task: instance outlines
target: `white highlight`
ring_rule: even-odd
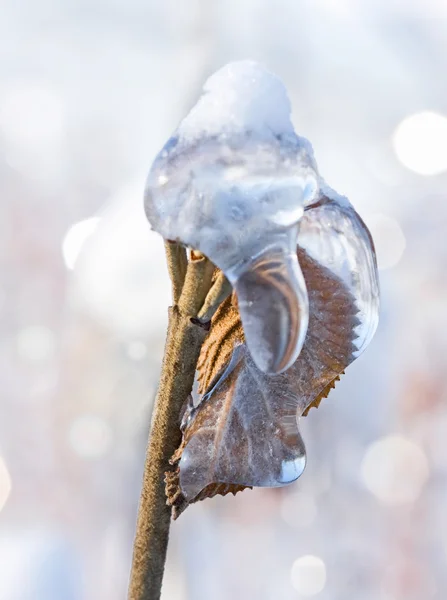
[[[65,235],[62,244],[62,253],[66,267],[71,270],[74,269],[77,260],[87,239],[94,233],[100,221],[100,217],[90,217],[71,226]]]
[[[424,453],[420,447],[413,442],[401,436],[393,435],[381,439],[371,444],[364,456],[361,466],[361,476],[366,487],[376,498],[385,504],[392,505],[402,505],[416,501],[420,494],[429,474],[428,462]]]
[[[82,415],[73,421],[68,434],[69,443],[76,454],[83,458],[90,459],[99,458],[105,455],[109,450],[113,441],[113,434],[111,428],[107,422],[100,417],[93,415]]]
[[[403,120],[399,125],[393,135],[393,144],[395,152],[400,162],[406,167],[416,173],[427,176],[437,175],[447,170],[447,117],[434,112],[424,111],[413,115]]]
[[[246,60],[227,64],[211,76],[205,83],[202,95],[197,103],[180,125],[178,131],[180,137],[197,138],[204,134],[213,135],[226,132],[253,131],[270,137],[274,134],[289,133],[293,134],[294,130],[290,120],[291,107],[286,90],[280,79],[254,61]]]
[[[162,350],[167,320],[167,307],[171,301],[171,288],[166,269],[163,238],[151,230],[145,218],[142,199],[145,181],[135,180],[118,191],[101,213],[101,221],[95,232],[84,245],[76,263],[76,268],[71,282],[70,299],[72,306],[86,312],[103,326],[127,341],[144,338],[151,339],[150,351],[152,355]]]
[[[297,559],[292,566],[291,575],[291,582],[295,590],[300,594],[304,596],[313,596],[318,594],[324,589],[326,582],[326,569],[325,564],[321,558],[311,555],[306,555]]]
[[[0,512],[6,504],[12,488],[11,478],[7,467],[2,457],[0,455]]]
[[[396,266],[403,256],[406,246],[406,238],[397,220],[389,216],[379,213],[369,216],[365,221],[373,238],[375,246],[378,265],[379,270],[384,270]]]

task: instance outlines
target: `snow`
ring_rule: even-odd
[[[273,135],[290,134],[294,135],[294,130],[290,119],[291,107],[287,92],[279,78],[254,61],[245,60],[230,63],[218,70],[205,83],[202,95],[195,106],[179,126],[178,133],[181,138],[194,139],[207,135],[214,135],[226,132],[254,131],[268,137]]]

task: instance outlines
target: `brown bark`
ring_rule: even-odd
[[[155,401],[150,435],[147,449],[142,488],[137,520],[128,596],[128,600],[159,600],[161,593],[161,588],[167,549],[172,508],[167,503],[165,492],[165,473],[173,469],[168,462],[181,442],[180,417],[182,407],[192,390],[197,363],[202,345],[209,327],[198,317],[206,306],[206,316],[211,319],[219,304],[231,290],[227,286],[222,290],[222,278],[218,276],[213,285],[214,266],[203,254],[191,252],[191,261],[187,261],[185,249],[175,242],[166,242],[166,251],[168,270],[172,282],[174,305],[169,310],[169,322],[158,392]]]
[[[152,419],[152,426],[146,456],[146,460],[138,515],[128,598],[132,600],[156,600],[160,597],[162,580],[166,556],[171,515],[171,507],[167,505],[164,486],[164,473],[170,469],[169,460],[181,441],[181,432],[179,426],[179,417],[182,406],[192,389],[197,361],[202,343],[206,335],[205,329],[191,322],[191,316],[183,314],[175,305],[169,309],[169,321],[167,337],[160,381]]]

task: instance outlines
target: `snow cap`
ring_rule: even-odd
[[[230,62],[209,77],[204,86],[202,95],[194,107],[181,123],[178,129],[179,137],[196,139],[205,135],[214,135],[226,132],[252,131],[270,138],[271,135],[294,134],[293,126],[290,119],[291,107],[287,92],[279,78],[256,62],[251,60]]]

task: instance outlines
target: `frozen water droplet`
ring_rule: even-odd
[[[235,279],[234,284],[238,299],[238,304],[248,348],[257,367],[265,373],[275,374],[286,370],[295,362],[302,348],[307,330],[309,315],[308,299],[304,280],[297,258],[296,251],[278,246],[268,248],[246,265],[244,269]]]

